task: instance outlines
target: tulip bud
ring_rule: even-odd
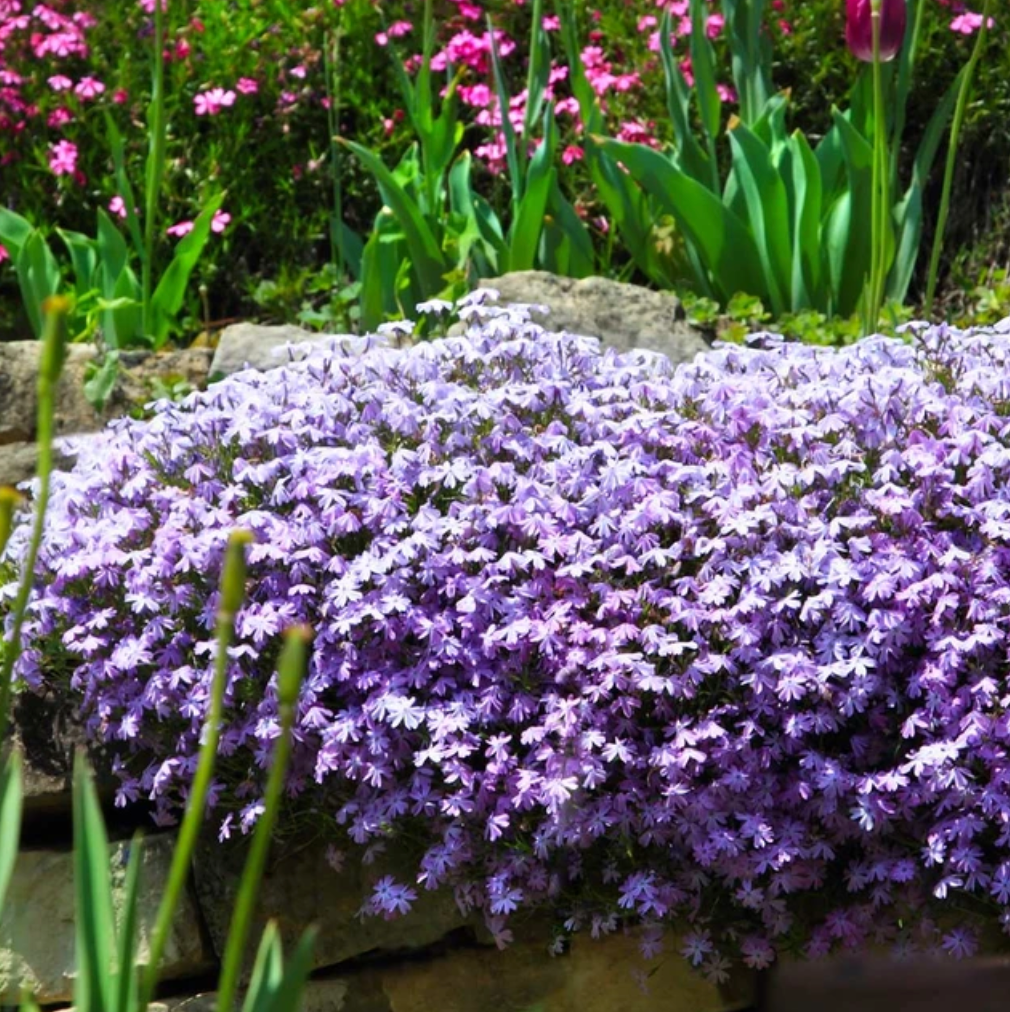
[[[880,23],[879,55],[882,62],[890,61],[899,52],[904,39],[906,24],[906,0],[846,0],[847,19],[846,24],[846,42],[851,52],[861,61],[873,62],[873,8],[879,9]]]

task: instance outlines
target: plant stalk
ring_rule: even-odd
[[[56,403],[56,390],[65,355],[66,325],[71,303],[66,297],[52,296],[43,302],[42,309],[44,319],[39,372],[37,382],[37,409],[36,436],[38,456],[37,471],[39,490],[35,500],[35,513],[31,537],[24,562],[20,583],[12,610],[12,625],[0,668],[0,747],[2,747],[8,730],[13,671],[21,647],[21,635],[34,579],[35,568],[43,534],[45,515],[49,500],[53,459],[54,418]]]
[[[144,258],[142,265],[142,331],[145,336],[150,336],[153,330],[152,299],[153,258],[157,210],[164,173],[166,134],[164,77],[164,13],[161,0],[154,0],[154,57],[151,101],[148,111],[148,133],[149,149],[145,177]]]
[[[930,259],[925,300],[925,314],[928,319],[932,317],[940,258],[948,215],[958,145],[974,73],[986,40],[989,18],[990,0],[985,0],[982,13],[982,20],[971,55],[965,68],[957,98],[951,128],[942,187],[940,204]]]
[[[190,860],[204,820],[206,800],[210,788],[220,735],[225,690],[227,682],[228,648],[234,636],[236,616],[244,597],[246,567],[245,548],[254,538],[248,531],[236,530],[229,538],[221,578],[220,601],[217,616],[217,649],[209,704],[197,766],[174,852],[167,882],[152,934],[149,957],[140,985],[138,1007],[143,1010],[149,1006],[157,981],[158,972],[175,912],[190,871]]]
[[[292,748],[291,734],[295,719],[298,695],[305,670],[312,633],[308,626],[301,625],[287,628],[277,674],[280,732],[275,745],[263,803],[264,809],[256,825],[249,854],[245,864],[227,940],[216,1000],[216,1012],[231,1012],[235,1001],[243,955],[251,928],[257,893],[264,869],[279,808]]]

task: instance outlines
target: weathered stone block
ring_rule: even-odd
[[[549,313],[533,312],[530,318],[550,331],[561,331],[600,338],[604,345],[622,353],[641,348],[665,354],[674,364],[692,361],[696,355],[710,349],[711,345],[700,330],[687,323],[684,308],[673,294],[597,277],[576,280],[541,271],[521,271],[479,281],[479,287],[497,289],[500,295],[497,305],[512,303],[538,304],[548,307]],[[466,328],[455,325],[449,332],[461,333]]]
[[[452,931],[467,925],[470,920],[461,914],[450,892],[418,890],[418,898],[409,914],[388,921],[378,917],[358,918],[357,913],[371,894],[373,884],[384,875],[391,874],[402,882],[411,878],[393,862],[381,860],[363,869],[359,862],[349,862],[347,870],[337,873],[327,862],[323,846],[313,845],[274,860],[260,886],[253,930],[254,937],[260,937],[268,919],[276,919],[285,951],[293,948],[305,927],[314,922],[318,928],[314,965],[320,967],[333,966],[366,953],[420,949],[439,941]],[[244,860],[244,850],[208,839],[198,849],[193,862],[197,897],[217,954],[222,955]]]
[[[22,851],[19,855],[0,921],[0,1004],[17,1004],[23,985],[32,991],[40,1005],[72,1001],[75,954],[73,855],[67,851]],[[176,914],[161,969],[162,980],[192,976],[206,971],[213,964],[200,935],[196,905],[187,893]],[[150,935],[167,880],[175,837],[164,834],[148,838],[144,843],[139,904],[139,962],[146,960]],[[128,843],[122,842],[111,845],[110,859],[117,906],[122,902]]]

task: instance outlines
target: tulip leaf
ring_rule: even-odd
[[[770,293],[772,311],[777,317],[787,308],[786,298],[790,289],[791,267],[789,209],[786,188],[781,176],[773,164],[770,150],[757,136],[741,123],[729,133],[734,165],[746,203],[750,228],[757,246],[759,258],[765,279],[765,288]]]
[[[766,285],[756,292],[754,264],[761,262],[757,246],[746,225],[712,192],[657,152],[647,147],[608,139],[603,142],[603,148],[628,168],[634,180],[675,218],[685,237],[694,249],[705,273],[709,275],[719,297],[724,300],[737,291],[744,291],[762,298],[771,298]]]

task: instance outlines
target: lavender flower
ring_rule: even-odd
[[[215,589],[228,533],[238,526],[256,533],[231,665],[217,805],[224,835],[255,822],[278,718],[274,667],[280,630],[297,621],[314,626],[313,657],[300,705],[289,788],[293,804],[325,816],[336,848],[372,855],[404,833],[428,838],[411,880],[382,880],[363,912],[393,917],[421,890],[450,885],[463,909],[479,909],[504,945],[513,913],[543,903],[559,910],[568,930],[612,931],[627,918],[686,926],[681,952],[714,979],[725,979],[729,958],[764,967],[787,945],[813,954],[882,940],[969,955],[977,937],[959,911],[991,911],[1010,924],[1010,670],[1010,333],[917,327],[911,343],[872,337],[840,352],[775,341],[758,348],[722,347],[675,372],[660,356],[605,353],[593,339],[546,333],[518,310],[497,310],[484,294],[467,302],[467,336],[348,357],[334,347],[267,374],[245,372],[179,404],[160,403],[152,421],[113,424],[103,445],[56,482],[19,675],[30,685],[74,692],[92,737],[119,745],[120,802],[149,797],[164,820],[175,814],[192,775],[211,676]],[[0,563],[11,575],[27,541],[23,518]]]

